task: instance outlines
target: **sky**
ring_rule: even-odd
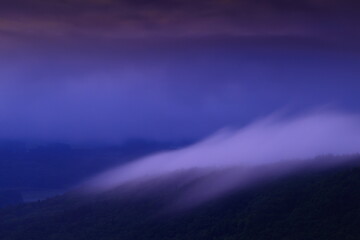
[[[241,127],[257,119],[279,111],[288,114],[316,108],[329,108],[358,113],[360,106],[358,99],[360,65],[360,2],[352,0],[301,0],[297,1],[283,0],[191,0],[51,0],[4,0],[0,5],[0,138],[33,141],[56,141],[72,143],[117,143],[130,138],[141,138],[167,141],[202,138],[220,129],[228,127]]]

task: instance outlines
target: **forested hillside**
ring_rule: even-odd
[[[5,208],[0,211],[0,239],[5,240],[123,240],[186,240],[192,239],[231,240],[239,239],[246,240],[259,239],[274,240],[337,239],[345,240],[360,239],[360,168],[357,163],[352,165],[324,171],[312,171],[304,172],[278,179],[272,182],[265,183],[240,191],[235,191],[221,198],[209,201],[199,206],[181,209],[171,209],[166,204],[171,199],[176,199],[179,191],[185,191],[186,186],[175,188],[176,180],[163,181],[160,187],[153,191],[148,189],[154,184],[150,182],[132,189],[125,186],[109,193],[104,193],[96,196],[88,197],[71,193],[44,201]]]

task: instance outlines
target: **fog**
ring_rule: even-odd
[[[237,187],[242,188],[249,186],[254,183],[293,172],[299,169],[332,166],[337,163],[331,158],[327,162],[325,158],[315,158],[318,156],[330,154],[338,155],[359,153],[360,149],[360,117],[356,115],[337,112],[312,111],[313,112],[292,117],[283,117],[279,114],[274,114],[266,118],[258,120],[242,129],[224,129],[198,143],[180,150],[164,152],[143,158],[129,164],[112,169],[85,183],[86,189],[96,193],[113,189],[123,184],[134,181],[146,181],[152,178],[196,169],[199,174],[203,170],[207,172],[222,170],[224,174],[219,174],[192,187],[187,194],[181,197],[178,201],[199,203],[219,196]],[[334,158],[338,161],[344,158]]]

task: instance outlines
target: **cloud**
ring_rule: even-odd
[[[311,0],[292,1],[282,0],[261,1],[205,0],[192,1],[188,0],[152,1],[106,0],[78,1],[62,1],[58,0],[52,1],[39,0],[33,1],[16,0],[1,2],[0,9],[2,16],[0,20],[0,29],[29,35],[62,36],[70,37],[83,36],[121,38],[166,37],[200,36],[226,34],[239,36],[258,35],[307,35],[315,36],[319,34],[330,34],[336,36],[339,32],[346,33],[353,33],[359,21],[355,10],[359,4],[354,1],[343,1],[337,0],[328,2]],[[344,31],[344,27],[352,26],[348,30]]]
[[[282,119],[275,115],[259,120],[248,126],[238,130],[223,130],[212,136],[192,146],[183,149],[156,154],[108,171],[96,177],[85,184],[85,188],[91,191],[100,192],[111,190],[128,183],[137,182],[146,182],[157,177],[175,175],[179,173],[193,170],[220,173],[192,187],[185,195],[181,196],[179,201],[199,203],[222,195],[235,188],[244,188],[260,180],[265,180],[275,176],[280,176],[307,167],[314,168],[331,166],[342,162],[343,158],[338,158],[334,161],[330,158],[320,159],[315,156],[330,154],[340,155],[347,154],[355,154],[360,152],[360,116],[334,112],[323,112],[319,111],[295,117]]]

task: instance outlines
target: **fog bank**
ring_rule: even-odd
[[[235,187],[244,187],[257,181],[295,171],[303,167],[315,167],[333,165],[333,161],[323,161],[323,159],[314,157],[327,154],[339,155],[344,154],[354,154],[360,152],[360,116],[336,112],[315,112],[291,118],[284,118],[274,115],[257,121],[239,130],[225,129],[194,145],[183,149],[160,153],[140,159],[127,165],[112,169],[98,176],[86,183],[86,188],[92,191],[101,192],[113,189],[129,181],[145,180],[151,178],[193,169],[202,169],[208,171],[230,169],[235,171],[223,171],[227,174],[217,176],[211,180],[203,182],[189,191],[189,195],[183,197],[185,201],[204,201],[220,195]]]

